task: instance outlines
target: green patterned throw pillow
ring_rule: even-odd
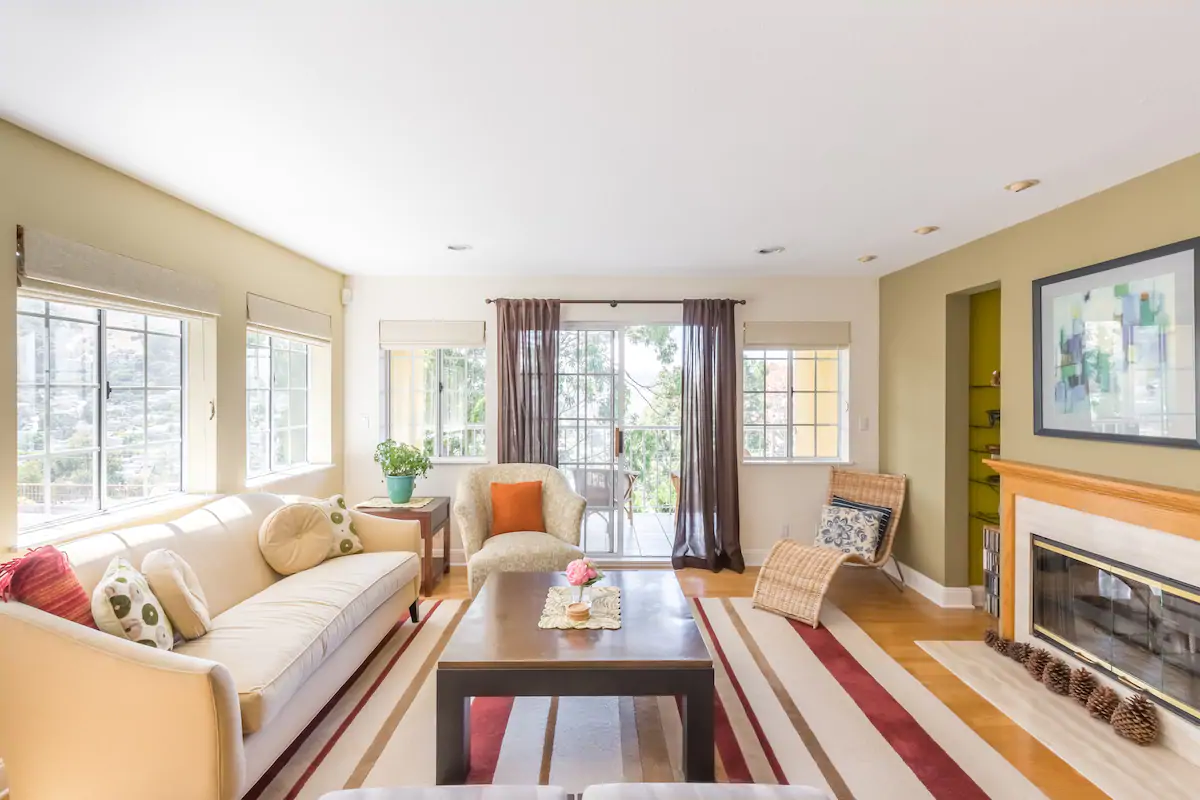
[[[110,563],[104,575],[93,592],[92,601],[93,616],[100,630],[148,646],[166,650],[173,649],[174,630],[160,603],[150,589],[147,579],[124,558],[116,557]]]
[[[359,538],[343,495],[335,495],[317,504],[327,513],[334,530],[333,542],[328,558],[361,553],[364,548]]]

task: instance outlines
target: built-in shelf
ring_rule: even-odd
[[[974,453],[987,455],[995,457],[999,457],[999,452],[992,452],[994,451],[976,449],[972,448],[970,452]]]
[[[996,482],[971,478],[970,477],[969,482],[984,485],[998,490],[1000,485]]]
[[[1000,430],[1000,424],[995,425],[991,425],[971,424],[969,427],[973,429]]]
[[[1000,389],[1000,386],[996,386],[989,384],[983,385],[972,385],[968,388],[975,389]]]
[[[999,514],[989,514],[985,512],[977,512],[970,514],[970,518],[978,519],[986,523],[993,525],[999,525],[1000,523]]]

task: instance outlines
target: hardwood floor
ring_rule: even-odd
[[[1076,800],[1098,800],[1108,797],[1062,760],[931,658],[915,642],[925,640],[978,640],[993,620],[981,612],[940,608],[910,589],[901,594],[875,570],[844,568],[833,582],[828,598],[857,623],[869,636],[1049,797]],[[752,568],[742,575],[730,572],[714,574],[700,570],[683,570],[676,573],[685,595],[705,597],[751,596],[758,571]],[[454,567],[438,586],[433,597],[462,598],[469,596],[465,568]]]

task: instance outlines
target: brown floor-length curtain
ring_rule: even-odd
[[[498,462],[503,463],[542,463],[557,466],[556,378],[560,305],[558,300],[534,299],[500,299],[496,301],[498,324],[498,379],[499,387]]]
[[[735,300],[685,300],[683,306],[681,460],[679,498],[672,563],[675,568],[700,567],[717,571],[726,568],[744,572],[744,562],[740,544],[738,480],[737,379],[738,368],[734,318]]]

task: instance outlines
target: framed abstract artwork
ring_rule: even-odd
[[[1197,259],[1200,255],[1200,237],[1040,279],[1033,282],[1034,391],[1034,431],[1036,435],[1135,443],[1200,449],[1197,415],[1198,382],[1196,309],[1198,304]]]

